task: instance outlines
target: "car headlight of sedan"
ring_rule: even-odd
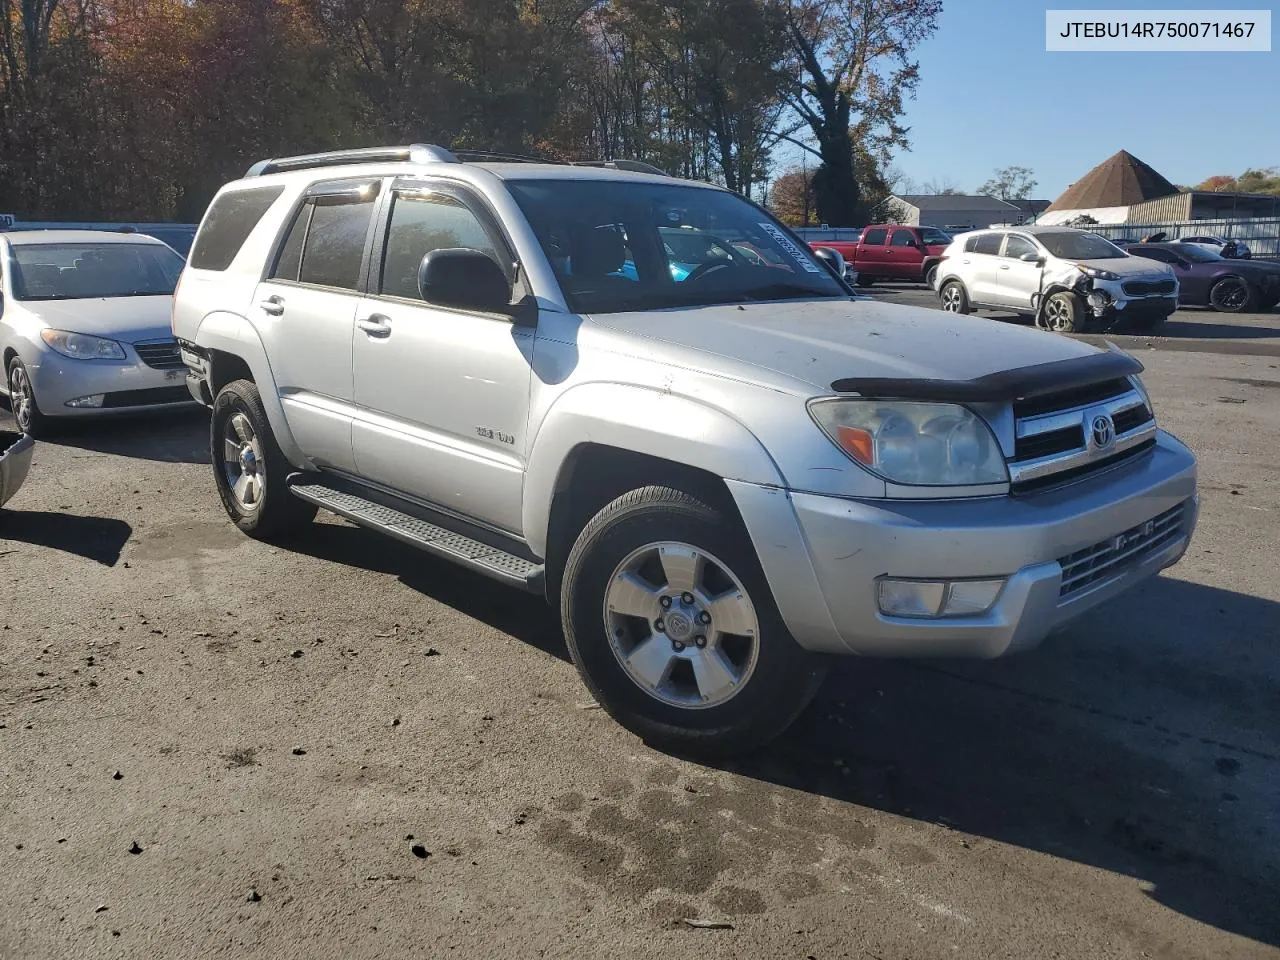
[[[1110,281],[1118,281],[1121,276],[1111,271],[1084,265],[1077,265],[1077,269],[1081,271],[1084,275],[1092,279]]]
[[[100,337],[53,329],[43,329],[40,335],[47,345],[55,351],[69,358],[80,360],[109,359],[125,359],[126,355],[122,346],[116,341]]]
[[[817,399],[809,403],[810,414],[827,436],[854,461],[885,480],[897,484],[921,486],[972,486],[1008,482],[1008,474],[1002,451],[986,422],[964,406],[945,403],[850,399]]]

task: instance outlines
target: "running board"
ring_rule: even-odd
[[[304,475],[295,475],[289,479],[289,489],[296,496],[364,527],[387,534],[409,545],[475,570],[500,581],[539,594],[543,592],[543,566],[396,509],[326,485]]]

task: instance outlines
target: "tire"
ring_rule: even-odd
[[[1250,312],[1257,308],[1257,293],[1244,279],[1236,277],[1226,277],[1216,282],[1211,289],[1209,295],[1209,303],[1216,311],[1229,313]]]
[[[924,277],[924,281],[927,287],[934,289],[938,271],[938,265],[933,263],[925,272]]]
[[[864,274],[859,272],[857,277],[856,284],[858,287],[865,288],[871,287],[874,283],[876,278],[873,276]]]
[[[650,485],[630,492],[607,505],[582,530],[567,559],[561,590],[561,615],[570,654],[588,690],[613,718],[651,744],[683,754],[725,756],[757,749],[783,732],[811,700],[825,675],[826,659],[803,650],[789,634],[777,610],[752,546],[738,519],[681,490]]]
[[[1080,331],[1083,321],[1081,305],[1075,294],[1065,291],[1058,291],[1048,298],[1038,316],[1038,325],[1044,330],[1060,333],[1073,333]]]
[[[288,491],[285,480],[292,470],[276,442],[255,384],[247,380],[236,380],[223,387],[215,399],[211,415],[210,450],[216,486],[228,515],[240,530],[258,539],[270,539],[284,535],[311,523],[317,511],[316,506],[301,500]]]
[[[949,312],[964,315],[971,313],[970,302],[963,284],[957,280],[952,280],[945,283],[939,293],[941,308],[944,312]]]
[[[11,411],[20,432],[26,433],[35,438],[48,437],[54,432],[58,420],[48,416],[40,409],[35,396],[34,389],[24,364],[17,355],[10,360],[6,374]]]

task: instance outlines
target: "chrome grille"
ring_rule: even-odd
[[[1174,293],[1176,284],[1172,278],[1158,281],[1130,281],[1122,283],[1122,289],[1127,296],[1166,296]]]
[[[1017,402],[1014,406],[1015,424],[1014,453],[1008,464],[1013,493],[1028,493],[1089,475],[1095,471],[1139,454],[1153,444],[1156,434],[1155,420],[1143,396],[1129,380],[1118,379]],[[1111,424],[1111,435],[1099,437],[1091,427],[1099,417]]]
[[[141,359],[149,366],[159,369],[171,369],[185,366],[181,358],[177,341],[172,339],[136,342],[132,345]]]
[[[1177,540],[1184,533],[1187,504],[1182,503],[1152,519],[1082,550],[1072,553],[1059,559],[1063,571],[1059,598],[1068,599],[1098,584],[1111,579]]]

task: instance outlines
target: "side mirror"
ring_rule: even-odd
[[[844,258],[838,251],[828,247],[815,247],[813,252],[837,279],[844,280],[846,266]]]
[[[435,305],[493,313],[510,313],[511,286],[500,266],[487,254],[477,250],[462,248],[445,248],[431,251],[422,260],[418,273],[419,290],[424,301]]]

